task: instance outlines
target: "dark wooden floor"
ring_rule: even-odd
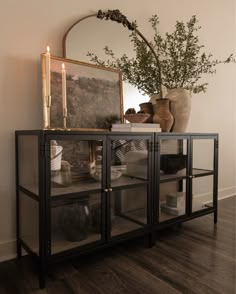
[[[156,246],[150,249],[144,248],[142,239],[123,244],[111,249],[68,263],[59,264],[49,276],[46,289],[42,290],[38,288],[37,276],[29,257],[22,258],[20,262],[14,260],[5,262],[0,264],[0,294],[15,294],[42,293],[65,294],[69,293],[88,294],[101,294],[105,293],[114,294],[122,293],[131,294],[147,294],[158,293],[162,294],[177,293],[194,293],[205,294],[209,293],[230,294],[235,293],[235,211],[236,197],[232,197],[219,202],[219,220],[217,226],[213,226],[213,215],[205,216],[185,223],[179,228],[174,228],[162,232]]]

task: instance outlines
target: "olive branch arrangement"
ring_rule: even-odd
[[[162,91],[162,85],[168,90],[176,88],[183,88],[188,90],[193,93],[206,92],[208,83],[200,81],[204,74],[214,74],[216,71],[215,67],[219,64],[224,64],[236,61],[232,54],[224,60],[213,59],[213,55],[202,52],[204,45],[201,45],[198,37],[196,33],[201,28],[195,15],[186,23],[176,20],[175,29],[172,33],[166,33],[164,37],[161,36],[158,30],[159,19],[157,15],[152,16],[149,21],[154,32],[152,41],[148,41],[139,30],[136,22],[131,22],[118,10],[109,10],[106,12],[99,10],[97,14],[97,19],[111,20],[120,23],[131,31],[130,37],[134,47],[135,54],[135,58],[129,58],[125,53],[119,58],[115,57],[114,51],[105,45],[104,51],[108,58],[107,60],[101,60],[95,53],[88,52],[91,61],[99,65],[111,67],[121,70],[123,75],[123,80],[137,87],[140,92],[146,94],[150,95],[159,93],[161,99],[163,98]]]

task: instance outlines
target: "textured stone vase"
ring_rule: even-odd
[[[190,92],[184,89],[180,88],[176,88],[176,89],[169,90],[165,98],[167,98],[171,100],[171,113],[173,114],[174,118],[174,122],[173,126],[171,130],[173,132],[185,132],[187,128],[190,116],[191,110],[191,104],[192,104]]]
[[[165,98],[161,99],[157,99],[156,101],[156,104],[153,105],[154,112],[153,119],[153,123],[159,123],[162,130],[162,132],[168,132],[170,131],[172,127],[174,122],[174,118],[170,110],[170,100]]]

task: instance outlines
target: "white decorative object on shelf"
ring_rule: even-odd
[[[56,171],[61,169],[61,163],[62,153],[63,147],[58,145],[56,141],[52,140],[51,143],[50,151],[51,161],[51,171]]]
[[[97,181],[101,181],[102,177],[102,165],[97,165],[96,166],[95,161],[90,164],[90,176]],[[121,170],[118,170],[116,166],[111,166],[111,173],[110,171],[111,181],[121,178],[122,172]]]
[[[165,202],[163,203],[161,203],[161,209],[162,211],[167,213],[173,215],[177,216],[185,214],[185,207],[179,208],[167,206]]]
[[[166,197],[166,205],[170,207],[179,208],[184,208],[185,206],[185,192],[176,192],[174,193],[169,193]]]

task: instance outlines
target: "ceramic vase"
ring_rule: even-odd
[[[168,99],[164,98],[162,99],[158,99],[156,100],[156,104],[153,105],[154,112],[153,119],[153,123],[159,123],[162,130],[162,132],[170,132],[174,122],[174,118],[170,110],[170,100]]]
[[[176,89],[169,90],[166,96],[165,97],[171,100],[171,111],[174,117],[174,122],[173,126],[171,130],[173,132],[179,132],[181,133],[186,131],[188,124],[190,116],[191,110],[191,104],[192,104],[190,92],[184,89],[180,88],[176,88]]]

